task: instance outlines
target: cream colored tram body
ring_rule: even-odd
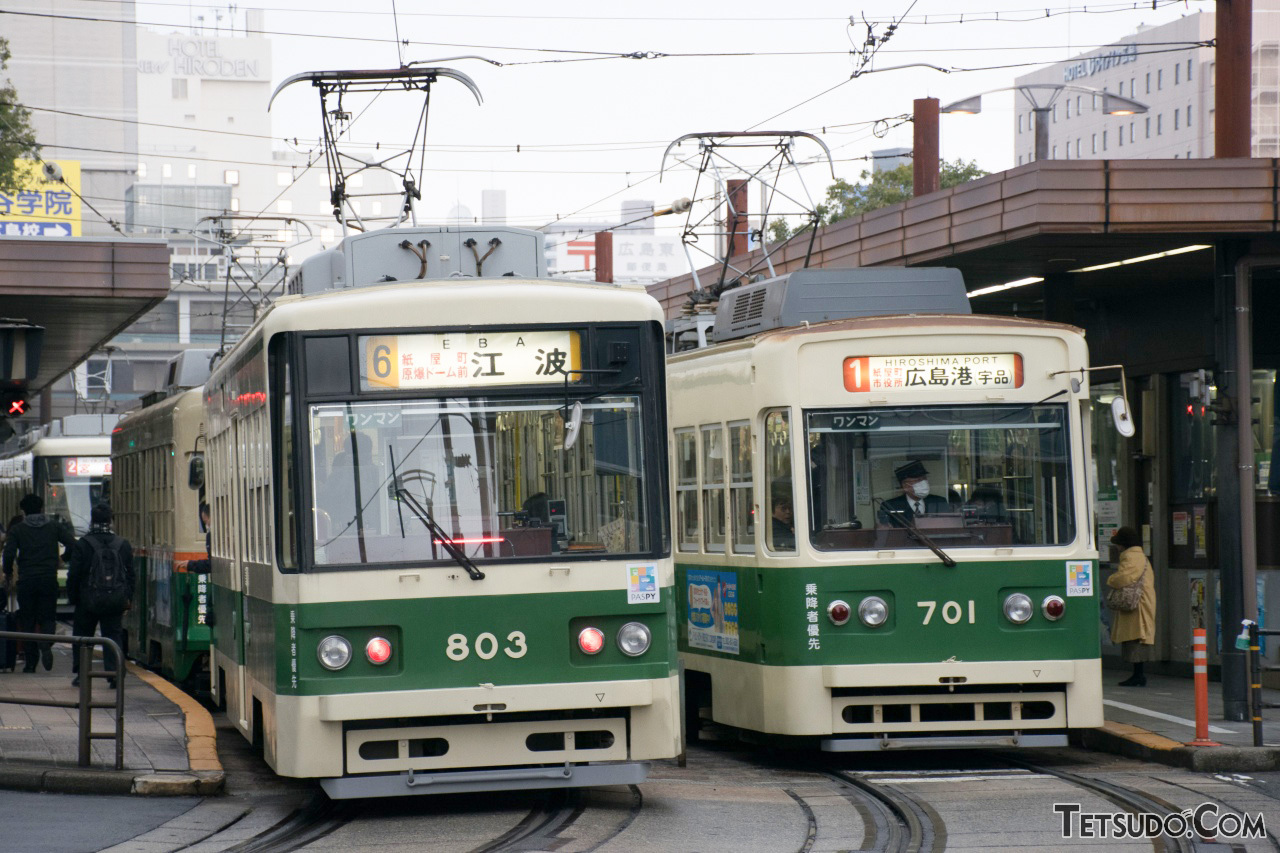
[[[1090,522],[1088,353],[1080,330],[1058,324],[970,314],[958,271],[810,270],[725,293],[716,313],[712,344],[670,356],[668,372],[680,657],[684,665],[690,726],[706,720],[765,735],[799,738],[833,752],[921,747],[1061,745],[1071,729],[1102,725],[1096,544]]]
[[[673,757],[680,749],[666,473],[662,324],[659,306],[640,289],[545,279],[541,235],[514,229],[480,232],[399,228],[358,235],[307,261],[290,289],[218,365],[205,389],[208,447],[205,488],[213,509],[213,688],[234,723],[281,775],[318,778],[332,797],[629,783],[644,778],[647,760]],[[468,260],[452,277],[429,279],[448,258]],[[463,242],[475,238],[494,249],[482,259]],[[427,244],[429,265],[415,249]]]
[[[44,513],[58,516],[71,524],[77,537],[89,531],[91,506],[111,500],[112,469],[109,432],[117,420],[116,415],[72,415],[10,440],[0,452],[0,522],[7,526],[12,519],[22,514],[18,504],[26,494],[35,493],[44,499]],[[65,592],[67,565],[61,565],[58,571],[59,590],[58,609],[64,614],[70,611]]]

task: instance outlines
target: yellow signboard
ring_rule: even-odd
[[[39,161],[23,159],[17,161],[18,190],[0,191],[0,237],[81,236],[81,174],[79,161]],[[46,171],[60,172],[62,180],[49,180]],[[45,166],[56,167],[46,170]]]

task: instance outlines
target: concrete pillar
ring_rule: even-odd
[[[1252,0],[1217,0],[1215,7],[1216,46],[1215,51],[1215,158],[1251,157],[1251,100],[1252,84],[1251,69],[1252,47]]]
[[[1043,311],[1043,319],[1050,321],[1076,325],[1075,300],[1075,276],[1070,273],[1046,274],[1042,287],[1044,296]]]
[[[1221,656],[1224,720],[1243,721],[1247,718],[1247,683],[1245,671],[1245,652],[1236,649],[1233,643],[1245,614],[1241,554],[1241,523],[1239,502],[1236,498],[1239,488],[1239,442],[1236,427],[1234,421],[1216,425],[1214,431],[1215,443],[1217,538],[1216,560],[1220,582]],[[1215,248],[1215,300],[1217,308],[1214,380],[1218,388],[1218,399],[1236,398],[1241,386],[1233,368],[1236,336],[1235,309],[1235,264],[1248,250],[1247,242],[1223,240]],[[1244,377],[1244,399],[1249,397],[1249,377]]]
[[[935,98],[920,98],[913,101],[913,196],[919,196],[938,191],[940,187],[940,147],[939,100]]]
[[[596,232],[595,239],[595,281],[605,283],[614,283],[613,260],[613,235],[611,231]]]
[[[181,295],[178,299],[178,342],[182,344],[186,344],[190,343],[191,328],[191,299],[189,295]]]

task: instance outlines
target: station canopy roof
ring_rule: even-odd
[[[165,298],[170,288],[169,251],[166,241],[152,239],[63,237],[17,238],[0,237],[0,318],[23,321],[45,328],[39,371],[28,387],[34,392],[51,385]]]

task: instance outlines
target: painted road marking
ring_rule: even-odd
[[[1109,706],[1178,724],[1194,729],[1196,725],[1195,721],[1147,709],[1137,706],[1104,698],[1103,703]],[[1210,733],[1227,734],[1237,734],[1235,730],[1210,725],[1208,729]]]

